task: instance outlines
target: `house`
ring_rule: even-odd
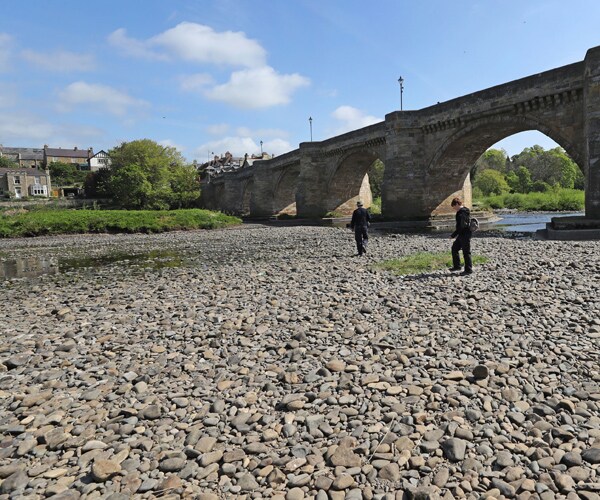
[[[43,149],[35,148],[29,148],[7,147],[0,145],[0,157],[6,157],[21,167],[30,167],[34,168],[39,167],[43,167],[44,163],[44,153]]]
[[[100,170],[101,168],[105,168],[109,167],[111,163],[110,158],[107,152],[103,150],[101,150],[89,158],[88,163],[89,169],[93,172]]]
[[[50,176],[48,170],[43,171],[35,168],[19,167],[15,168],[0,168],[0,196],[12,198],[33,197],[48,197],[51,192],[51,187]]]
[[[79,168],[84,170],[89,168],[89,161],[94,155],[93,148],[89,148],[86,150],[81,150],[76,147],[72,149],[64,148],[51,148],[44,144],[43,152],[44,150],[44,163],[46,167],[53,162],[59,162],[71,164],[76,164]]]

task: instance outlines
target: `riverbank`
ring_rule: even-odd
[[[596,354],[600,335],[600,242],[564,242],[519,240],[488,235],[473,238],[473,251],[490,259],[467,278],[440,271],[414,276],[397,276],[370,268],[373,263],[423,251],[446,252],[451,242],[440,235],[373,235],[366,258],[355,258],[352,232],[338,227],[250,227],[204,232],[192,231],[147,235],[99,234],[0,240],[0,257],[90,258],[88,265],[30,279],[15,279],[2,282],[0,362],[0,495],[49,496],[63,491],[63,498],[137,497],[142,498],[359,498],[383,500],[403,494],[512,497],[530,495],[591,497],[600,479],[600,360]],[[156,269],[139,267],[127,256],[161,250],[175,251],[181,258],[181,265]],[[119,251],[121,260],[102,259]]]
[[[0,238],[62,234],[85,233],[152,233],[188,229],[215,229],[242,223],[240,219],[217,212],[195,209],[164,211],[88,210],[45,209],[37,210],[11,209],[0,212]]]

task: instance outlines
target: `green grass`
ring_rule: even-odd
[[[450,252],[435,253],[423,252],[413,254],[397,259],[393,259],[380,262],[373,265],[374,268],[389,271],[397,275],[403,275],[420,274],[442,269],[452,266],[452,258]],[[482,264],[489,261],[485,256],[473,255],[473,264]]]
[[[0,237],[14,237],[62,234],[116,232],[129,233],[155,233],[176,230],[203,229],[213,229],[242,223],[239,218],[205,210],[196,209],[165,211],[85,210],[74,210],[59,209],[55,210],[39,210],[11,215],[0,214]]]
[[[503,208],[514,209],[522,211],[580,211],[584,209],[585,203],[585,195],[584,191],[571,189],[559,189],[541,193],[535,192],[525,194],[519,193],[497,195],[479,198],[475,200],[475,204],[483,208],[499,209]]]

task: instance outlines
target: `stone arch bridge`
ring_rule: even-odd
[[[322,217],[331,212],[348,213],[354,208],[355,200],[361,198],[369,205],[370,191],[366,174],[375,160],[380,159],[385,166],[382,188],[382,213],[387,218],[401,220],[425,220],[437,215],[449,213],[449,198],[460,195],[470,204],[471,194],[469,171],[479,156],[495,143],[518,132],[537,129],[558,143],[582,169],[585,176],[586,218],[600,219],[600,46],[589,50],[582,61],[497,86],[416,111],[396,111],[388,114],[382,122],[322,141],[301,143],[298,149],[272,159],[254,162],[252,166],[210,177],[204,181],[202,197],[206,207],[232,213],[261,217],[287,213],[309,218]]]

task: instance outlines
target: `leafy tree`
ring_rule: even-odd
[[[373,199],[381,197],[381,189],[383,181],[384,169],[384,164],[381,160],[377,159],[371,166],[368,172],[371,191]]]
[[[0,156],[0,168],[19,168],[19,164],[15,162],[9,158],[4,156]]]
[[[52,184],[57,187],[78,185],[82,185],[88,172],[79,171],[77,165],[63,162],[51,162],[48,167]]]
[[[494,195],[498,195],[508,191],[509,187],[502,173],[492,169],[487,169],[480,173],[475,180],[474,185],[475,188],[481,191],[484,196]]]
[[[567,188],[573,188],[576,184],[581,186],[583,183],[583,174],[577,164],[567,155],[563,149],[559,147],[546,151],[540,145],[536,145],[530,148],[526,148],[519,154],[512,157],[512,164],[515,166],[524,166],[529,170],[533,181],[542,181],[551,185],[558,184],[562,187]]]
[[[148,139],[144,139],[122,144],[108,152],[111,159],[110,178],[108,185],[108,190],[113,200],[125,208],[138,209],[163,209],[173,207],[185,207],[194,205],[200,193],[196,174],[192,175],[191,167],[186,167],[182,156],[174,147],[166,147]]]
[[[511,172],[506,176],[506,180],[508,184],[513,192],[523,193],[527,193],[531,191],[532,185],[532,177],[530,172],[527,167],[521,166],[515,171]]]
[[[476,162],[471,171],[471,178],[473,182],[479,173],[488,169],[492,169],[503,173],[507,173],[507,165],[509,162],[506,151],[502,149],[501,150],[495,149],[488,149]]]
[[[84,189],[87,197],[92,198],[111,198],[110,189],[110,183],[111,171],[107,168],[102,168],[94,172],[88,172],[84,182]]]
[[[198,170],[193,166],[177,166],[173,168],[171,178],[171,188],[172,192],[171,203],[171,208],[180,208],[191,207],[197,205],[200,197],[200,180]]]

